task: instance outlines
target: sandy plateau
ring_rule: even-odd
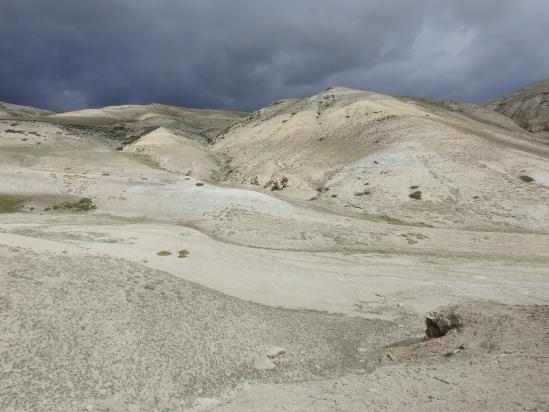
[[[307,98],[277,102],[254,113],[195,110],[161,105],[121,106],[59,114],[5,103],[0,105],[0,411],[267,411],[462,410],[549,411],[549,140],[546,133],[545,82],[484,106],[331,88]]]

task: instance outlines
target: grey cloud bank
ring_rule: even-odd
[[[380,92],[480,102],[505,94],[549,76],[549,2],[545,0],[487,0],[483,1],[407,0],[384,1],[344,0],[281,0],[277,1],[165,0],[0,0],[0,101],[35,106],[59,111],[114,104],[158,102],[186,106],[252,110],[279,98],[312,94],[332,84]]]

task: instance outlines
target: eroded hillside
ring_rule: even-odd
[[[159,105],[109,107],[57,114],[2,104],[0,111],[0,329],[0,410],[68,410],[107,411],[192,410],[315,411],[387,409],[438,410],[442,408],[514,410],[546,406],[547,306],[549,299],[549,146],[537,135],[527,131],[494,110],[464,103],[391,96],[335,87],[308,98],[277,102],[252,114],[188,109]],[[433,323],[425,336],[425,315],[447,335],[431,340]]]
[[[548,198],[549,170],[547,166],[549,146],[534,139],[502,115],[476,106],[447,102],[431,102],[420,99],[402,98],[341,88],[332,88],[310,98],[278,102],[257,112],[219,136],[212,149],[232,159],[227,180],[247,187],[274,193],[287,198],[311,201],[313,205],[356,217],[375,218],[387,217],[399,221],[436,226],[534,228],[545,230],[549,221]]]
[[[490,102],[486,104],[487,108],[494,110],[510,118],[523,128],[531,132],[543,134],[545,137],[549,136],[549,79],[547,79],[528,87],[520,90],[512,94]]]

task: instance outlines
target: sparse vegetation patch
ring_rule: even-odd
[[[89,211],[97,208],[95,204],[94,204],[92,199],[88,197],[84,197],[75,202],[65,202],[58,204],[54,204],[53,206],[45,208],[45,211],[54,210],[60,210],[58,209],[77,211],[77,212],[84,211]]]
[[[0,195],[0,213],[12,213],[18,211],[22,206],[23,200],[17,197],[9,195]]]
[[[422,199],[422,192],[418,190],[410,194],[409,193],[409,197],[415,200],[419,200]]]

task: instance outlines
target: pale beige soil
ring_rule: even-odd
[[[247,187],[272,190],[271,181],[288,178],[287,187],[279,193],[288,198],[309,200],[316,205],[353,217],[372,216],[386,216],[397,220],[440,227],[525,228],[532,230],[547,230],[549,219],[549,170],[548,165],[549,145],[536,139],[516,126],[512,127],[504,116],[478,108],[472,117],[448,104],[438,104],[335,87],[309,98],[282,102],[256,112],[245,122],[237,124],[218,138],[214,149],[232,158],[230,179]],[[536,181],[531,185],[525,185],[519,175],[528,175]],[[419,202],[408,197],[416,190],[420,190],[423,198]]]
[[[470,411],[549,411],[549,394],[546,389],[549,366],[547,355],[549,348],[549,312],[547,306],[514,306],[484,305],[463,305],[452,309],[461,316],[469,318],[462,329],[438,340],[387,348],[384,356],[379,359],[380,365],[373,373],[330,380],[322,380],[301,385],[279,385],[265,384],[246,389],[222,405],[209,409],[216,411],[240,411],[244,410],[267,411],[375,411],[398,410],[438,411],[442,410],[455,411],[465,410]]]
[[[224,243],[187,227],[155,224],[87,224],[88,218],[75,223],[68,217],[60,216],[56,219],[41,217],[41,222],[29,224],[23,215],[2,224],[0,242],[47,252],[73,251],[107,255],[139,263],[206,286],[232,296],[272,306],[296,309],[312,309],[378,319],[397,321],[403,318],[412,319],[421,324],[423,314],[444,304],[486,300],[508,303],[537,304],[549,304],[549,285],[546,281],[548,261],[534,259],[529,262],[497,258],[480,258],[474,259],[401,254],[313,252],[263,249]],[[185,259],[179,259],[176,252],[182,249],[190,250],[190,255]],[[173,255],[168,257],[155,256],[158,250],[172,251]],[[15,219],[26,223],[12,223]]]
[[[306,99],[283,101],[251,114],[185,109],[159,105],[114,107],[53,115],[22,107],[0,118],[0,213],[0,235],[0,326],[4,332],[0,336],[0,410],[261,410],[363,411],[367,410],[547,410],[549,267],[549,146],[502,115],[484,108],[453,102],[436,102],[335,88]],[[465,319],[461,329],[437,340],[421,341],[426,313],[456,303],[458,317]],[[85,212],[64,206],[88,197],[95,207]],[[421,200],[408,197],[415,189],[422,192]]]
[[[178,135],[165,128],[161,127],[144,136],[140,139],[130,144],[124,149],[126,152],[142,154],[149,156],[152,161],[157,162],[160,167],[165,170],[190,176],[201,179],[209,179],[212,173],[218,166],[216,159],[211,153],[200,144],[183,135]]]

